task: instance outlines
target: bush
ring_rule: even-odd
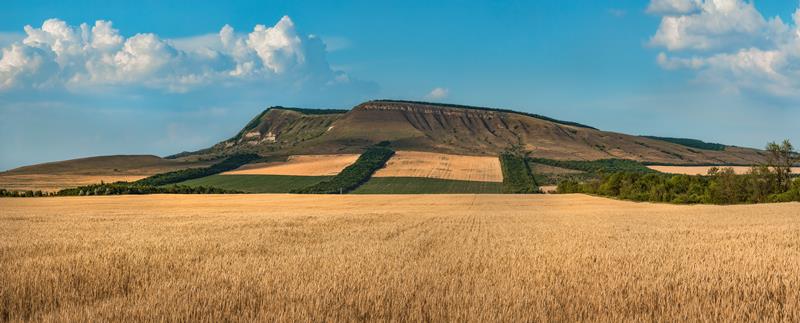
[[[730,167],[711,172],[708,176],[698,176],[652,173],[619,172],[606,175],[599,179],[584,182],[572,181],[564,181],[558,184],[557,193],[582,193],[606,196],[635,201],[663,202],[681,204],[709,203],[714,204],[731,204],[777,202],[800,201],[800,181],[795,180],[790,190],[783,190],[777,183],[770,172],[755,168],[747,175],[736,175]]]
[[[504,193],[520,194],[531,193],[539,193],[539,189],[531,170],[524,156],[508,152],[500,154],[500,159],[503,176],[503,189]]]
[[[310,194],[329,194],[346,193],[355,189],[367,181],[375,171],[384,166],[387,161],[393,156],[394,152],[391,148],[379,146],[368,148],[355,163],[347,167],[333,178],[305,188],[292,190],[291,193]]]

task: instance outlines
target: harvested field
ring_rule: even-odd
[[[503,177],[498,157],[484,156],[468,156],[409,151],[397,151],[395,155],[387,162],[386,166],[375,173],[372,177],[418,177],[468,181],[493,182],[503,182]]]
[[[770,321],[797,322],[800,318],[800,208],[799,203],[732,206],[684,206],[626,202],[579,195],[343,195],[226,195],[196,196],[154,195],[148,196],[0,199],[0,316],[1,320],[70,321],[357,321],[369,320],[394,321]]]
[[[660,172],[667,173],[675,174],[696,175],[704,175],[708,174],[708,170],[715,166],[648,166],[646,167]],[[716,166],[720,168],[725,168],[729,167],[733,169],[736,174],[745,174],[750,171],[751,167],[747,166]],[[793,167],[792,172],[796,174],[800,172],[800,167]]]
[[[346,167],[354,163],[358,158],[359,154],[344,154],[342,155],[300,155],[290,156],[286,162],[253,163],[245,165],[235,170],[222,173],[222,175],[282,175],[305,176],[333,176],[337,174]]]
[[[150,175],[60,175],[38,174],[25,174],[23,175],[0,175],[0,188],[12,190],[39,190],[47,192],[57,191],[61,189],[74,187],[83,185],[96,184],[102,182],[135,181]]]

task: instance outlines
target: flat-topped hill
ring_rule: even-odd
[[[589,160],[617,158],[656,163],[683,164],[753,164],[762,161],[764,157],[760,150],[714,144],[708,144],[715,149],[703,149],[701,145],[684,143],[700,142],[630,135],[599,130],[590,126],[546,117],[534,114],[500,109],[408,101],[376,100],[360,104],[349,110],[321,110],[273,107],[262,112],[233,137],[207,149],[177,156],[183,158],[220,156],[243,152],[253,152],[264,155],[355,153],[362,151],[364,147],[383,141],[390,141],[392,146],[398,149],[484,156],[495,156],[512,145],[522,145],[537,157],[570,160]]]

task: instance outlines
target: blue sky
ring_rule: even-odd
[[[427,100],[508,108],[589,124],[605,130],[637,134],[689,137],[735,145],[761,147],[768,141],[790,138],[799,143],[800,97],[800,47],[793,15],[799,4],[793,1],[693,0],[656,0],[648,1],[432,1],[417,2],[341,1],[221,1],[188,5],[184,2],[10,1],[0,13],[0,138],[0,170],[40,162],[95,155],[142,153],[162,155],[207,147],[234,134],[251,117],[270,105],[346,108],[372,98]]]

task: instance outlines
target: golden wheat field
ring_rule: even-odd
[[[800,207],[798,203],[737,206],[683,206],[625,202],[581,195],[294,196],[290,195],[153,195],[9,199],[0,199],[0,320],[73,321],[365,321],[719,321],[772,321],[795,322],[800,320]]]
[[[285,175],[308,176],[332,176],[336,175],[348,166],[354,163],[358,158],[359,154],[343,154],[339,155],[298,155],[290,156],[286,162],[278,162],[254,163],[245,165],[235,170],[222,173],[222,175]]]
[[[491,182],[502,182],[503,178],[499,158],[495,156],[469,156],[410,151],[397,151],[386,164],[386,166],[376,171],[373,177],[420,177],[459,180]]]

